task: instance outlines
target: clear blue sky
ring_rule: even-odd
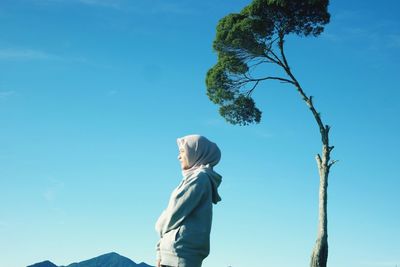
[[[220,191],[223,201],[215,207],[211,252],[203,267],[271,267],[308,266],[317,228],[318,177],[314,155],[320,151],[320,136],[311,114],[295,90],[287,85],[270,82],[262,85],[254,96],[263,113],[262,124],[243,127],[229,125],[218,115],[217,108],[205,97],[205,72],[215,63],[216,57],[211,48],[218,20],[229,13],[239,11],[250,1],[206,0],[2,0],[0,4],[0,267],[19,267],[48,259],[61,266],[113,251],[139,262],[154,264],[154,248],[157,238],[154,228],[155,220],[166,205],[171,191],[181,179],[175,138],[188,134],[202,134],[219,144],[224,157],[216,170],[224,176]],[[326,123],[332,125],[331,142],[336,147],[332,156],[340,161],[332,168],[329,186],[329,267],[400,267],[400,200],[399,149],[400,113],[399,98],[400,26],[398,1],[331,1],[330,10],[333,18],[320,38],[290,38],[287,42],[287,53],[293,71],[309,95],[313,95],[315,104]]]

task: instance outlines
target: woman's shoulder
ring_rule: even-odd
[[[193,183],[202,184],[207,183],[209,182],[209,178],[207,172],[203,169],[200,168],[194,172],[188,180],[187,183]]]

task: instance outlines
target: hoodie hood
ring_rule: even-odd
[[[218,192],[218,188],[222,181],[222,176],[216,172],[211,168],[211,169],[206,166],[204,167],[206,168],[201,168],[206,172],[210,179],[212,187],[212,201],[215,205],[216,204],[220,201],[221,201],[221,198]]]
[[[209,140],[205,137],[200,135],[189,135],[177,139],[177,144],[180,149],[184,149],[188,162],[189,169],[182,170],[184,180],[188,178],[196,172],[200,171],[204,171],[209,177],[211,182],[212,188],[212,198],[214,205],[221,200],[221,198],[218,193],[218,188],[222,180],[222,176],[213,170],[213,167],[219,163],[221,156],[220,150],[217,145]]]

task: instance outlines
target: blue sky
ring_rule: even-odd
[[[220,193],[223,199],[214,209],[211,252],[203,267],[249,266],[274,267],[307,266],[316,236],[318,199],[318,177],[314,155],[320,151],[319,133],[311,114],[293,87],[277,83],[264,83],[255,93],[255,100],[264,113],[261,124],[244,127],[228,125],[205,95],[205,72],[217,61],[211,47],[218,20],[229,13],[239,11],[250,1],[134,0],[1,0],[0,8],[0,267],[18,267],[49,259],[60,266],[114,251],[139,262],[154,264],[154,248],[157,238],[154,228],[155,220],[166,205],[171,191],[181,179],[175,138],[199,132],[219,144],[223,159],[216,169],[223,177]],[[340,161],[331,170],[328,193],[330,267],[394,267],[400,264],[400,178],[398,171],[400,96],[398,81],[400,56],[399,3],[394,1],[330,1],[331,22],[319,38],[288,38],[287,55],[293,71],[307,93],[314,96],[314,102],[326,123],[331,125],[331,143],[336,146],[332,156]]]

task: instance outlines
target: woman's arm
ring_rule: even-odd
[[[165,223],[165,215],[166,211],[164,210],[159,217],[155,225],[155,229],[157,233],[158,232],[160,237],[162,237],[162,232],[163,226]]]
[[[204,196],[206,192],[210,190],[210,182],[208,176],[205,174],[199,173],[197,177],[189,181],[178,189],[171,197],[169,204],[164,214],[162,225],[161,233],[164,234],[169,231],[178,227],[181,223],[198,205],[201,201]]]

